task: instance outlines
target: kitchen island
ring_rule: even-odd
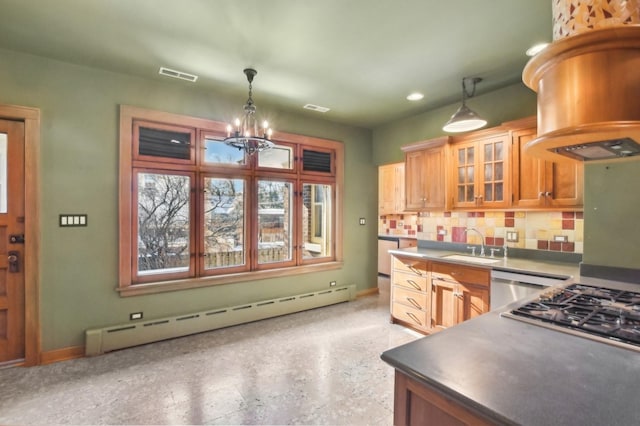
[[[500,316],[500,312],[519,306],[518,302],[405,345],[384,352],[381,358],[396,369],[396,396],[394,406],[394,424],[433,424],[479,424],[483,421],[490,424],[553,425],[637,425],[640,420],[636,403],[640,389],[640,352],[603,343]],[[574,277],[577,282],[638,291],[639,285],[614,282],[584,277]]]

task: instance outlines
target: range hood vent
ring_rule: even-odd
[[[529,142],[525,148],[529,154],[553,160],[561,160],[558,154],[582,161],[616,159],[639,155],[640,125],[640,25],[626,25],[615,27],[596,29],[556,41],[530,60],[523,72],[523,82],[537,93],[538,125],[537,138]]]
[[[554,148],[551,151],[558,154],[578,160],[588,161],[595,160],[607,160],[634,156],[640,154],[640,145],[634,140],[630,138],[624,138],[605,141],[600,141]]]

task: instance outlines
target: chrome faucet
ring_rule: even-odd
[[[469,231],[474,231],[480,235],[482,242],[480,256],[485,256],[485,238],[481,232],[475,228],[466,228],[464,232],[466,233]]]

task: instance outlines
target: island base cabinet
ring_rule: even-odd
[[[394,425],[398,426],[407,425],[459,426],[464,425],[492,425],[496,423],[490,421],[480,414],[457,401],[432,388],[426,386],[410,378],[396,369],[395,376],[394,419]]]

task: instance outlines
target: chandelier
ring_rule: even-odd
[[[246,152],[250,155],[273,147],[274,143],[269,140],[272,134],[272,130],[269,126],[266,120],[259,126],[255,116],[256,108],[252,98],[252,83],[253,79],[258,72],[254,69],[248,68],[243,71],[246,76],[249,83],[249,96],[244,108],[244,114],[242,119],[236,118],[233,124],[227,125],[227,136],[224,140],[225,143]]]
[[[448,122],[444,125],[443,130],[449,132],[461,132],[473,130],[480,128],[486,125],[487,121],[479,116],[472,110],[466,106],[465,99],[473,97],[475,93],[476,84],[483,80],[477,77],[469,78],[465,76],[462,80],[462,88],[463,92],[462,99],[462,104],[456,112],[451,117]],[[471,93],[468,93],[465,85],[466,80],[470,80],[473,85],[473,89]]]

